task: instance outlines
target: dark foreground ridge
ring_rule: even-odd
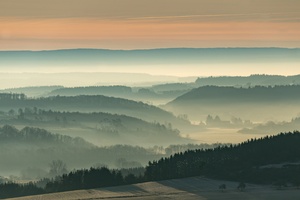
[[[268,186],[249,184],[245,184],[245,188],[241,189],[239,186],[244,184],[236,182],[219,180],[208,179],[203,177],[192,177],[190,178],[176,179],[143,183],[128,185],[113,187],[107,187],[94,189],[70,191],[25,197],[17,198],[11,200],[54,200],[58,199],[69,200],[79,199],[84,200],[98,199],[111,200],[155,200],[153,199],[166,200],[174,199],[181,200],[202,200],[206,199],[215,200],[239,200],[244,199],[267,200],[298,199],[296,198],[300,196],[300,191],[295,188],[291,187],[284,189],[280,189],[277,187],[266,185]],[[220,186],[226,185],[226,189],[220,189]]]
[[[292,184],[296,186],[300,186],[300,132],[296,132],[282,133],[276,136],[269,136],[262,138],[249,140],[240,144],[221,147],[213,149],[187,151],[183,153],[176,154],[167,158],[163,158],[158,161],[149,162],[144,175],[137,176],[130,174],[123,176],[119,170],[110,170],[105,167],[77,170],[51,180],[47,183],[44,189],[37,188],[33,183],[22,185],[14,183],[6,183],[0,185],[0,197],[4,198],[46,193],[83,189],[87,189],[114,186],[131,184],[143,182],[164,180],[198,176],[202,176],[227,180],[264,184],[273,184],[282,187],[288,184]]]

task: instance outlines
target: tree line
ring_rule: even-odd
[[[256,183],[270,184],[282,179],[286,182],[297,182],[300,178],[300,165],[294,164],[286,165],[281,168],[273,169],[272,164],[289,163],[296,163],[300,161],[300,133],[297,131],[294,132],[282,133],[276,136],[268,136],[258,139],[252,139],[236,145],[220,146],[213,149],[204,149],[190,150],[183,153],[177,153],[167,158],[163,158],[157,161],[150,162],[146,168],[145,176],[147,180],[151,181],[196,176],[206,176],[214,178],[238,181],[246,181]],[[284,174],[281,178],[278,174]],[[270,165],[272,167],[263,167]]]

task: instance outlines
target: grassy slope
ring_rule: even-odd
[[[14,198],[14,200],[52,200],[56,199],[71,200],[79,199],[83,200],[94,199],[129,199],[142,200],[165,199],[184,199],[188,200],[221,199],[235,200],[246,199],[262,199],[267,200],[296,199],[300,196],[300,190],[296,190],[295,188],[288,188],[280,190],[271,186],[266,186],[246,184],[246,189],[242,192],[237,189],[238,182],[223,181],[207,179],[202,177],[193,177],[191,178],[179,179],[155,182],[150,182],[138,184],[124,186],[87,190],[81,190],[66,192],[43,195]],[[219,185],[226,184],[227,188],[224,192],[219,190]]]

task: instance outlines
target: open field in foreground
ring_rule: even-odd
[[[158,199],[173,199],[196,200],[219,199],[255,200],[258,199],[274,200],[289,199],[300,199],[300,190],[294,189],[295,188],[278,189],[272,186],[263,186],[250,184],[246,184],[246,189],[242,191],[237,190],[238,183],[234,182],[214,180],[198,177],[189,178],[145,183],[132,185],[88,190],[81,190],[68,192],[56,193],[44,195],[33,196],[18,198],[13,198],[16,200],[52,200],[56,199],[69,200],[80,200],[103,199],[119,199],[149,200]],[[222,184],[226,184],[226,190],[222,191],[218,187]]]

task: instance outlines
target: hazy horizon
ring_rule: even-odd
[[[119,75],[131,73],[138,74],[146,74],[154,76],[196,77],[215,76],[248,76],[252,74],[289,75],[300,74],[300,48],[295,48],[291,49],[285,48],[166,48],[162,49],[124,50],[88,49],[75,49],[42,51],[0,51],[0,73],[40,73],[44,74],[65,73],[118,73]]]

